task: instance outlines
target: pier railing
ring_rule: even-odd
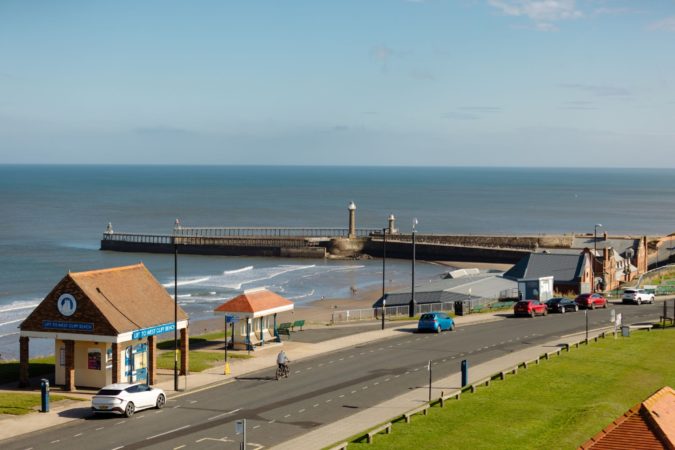
[[[350,229],[337,227],[178,227],[174,229],[175,236],[190,237],[241,237],[245,236],[258,237],[294,237],[299,238],[312,237],[316,238],[323,237],[329,238],[340,237],[348,237]],[[356,237],[367,237],[381,230],[373,228],[356,228]]]

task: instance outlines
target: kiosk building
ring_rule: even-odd
[[[98,388],[112,383],[125,382],[146,382],[153,385],[156,381],[157,335],[180,329],[180,374],[186,374],[188,365],[188,316],[181,308],[176,306],[173,299],[142,263],[135,265],[67,274],[23,322],[20,327],[20,370],[19,385],[28,386],[29,343],[31,338],[44,338],[55,339],[55,384],[64,386],[65,390],[74,390],[76,386]]]

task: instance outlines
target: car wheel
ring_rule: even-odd
[[[455,324],[454,323],[450,326],[449,330],[451,331],[454,331],[455,329]]]
[[[650,299],[650,303],[653,304],[655,300],[655,298],[653,295]]]
[[[164,394],[160,394],[157,398],[156,403],[156,407],[157,409],[161,409],[165,406],[166,400],[165,396]]]
[[[135,411],[135,407],[134,403],[130,401],[127,404],[124,411],[124,416],[126,417],[132,417]]]
[[[579,311],[579,309],[578,305],[575,305],[574,307],[574,311],[577,312]]]
[[[641,298],[637,298],[636,303],[638,304],[636,305],[641,305],[642,301]]]

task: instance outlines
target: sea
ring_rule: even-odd
[[[515,235],[557,233],[591,233],[597,223],[610,234],[658,235],[675,232],[675,169],[488,168],[466,167],[183,166],[0,165],[0,359],[18,359],[18,327],[31,311],[69,271],[83,271],[143,262],[173,296],[173,255],[99,251],[99,241],[109,222],[116,232],[171,233],[176,219],[184,226],[348,227],[348,204],[355,201],[357,227],[386,228],[388,215],[395,214],[397,228],[408,233],[416,217],[418,233]],[[215,307],[246,289],[266,287],[294,301],[299,309],[315,300],[350,297],[352,289],[372,289],[382,285],[382,260],[329,260],[179,255],[178,300],[193,320],[212,318]],[[387,281],[394,286],[411,282],[410,260],[387,260]],[[438,278],[447,268],[435,264],[417,262],[416,279],[422,281]],[[31,340],[31,356],[53,354],[53,342],[42,338]]]

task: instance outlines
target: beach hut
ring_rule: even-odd
[[[55,343],[55,384],[64,386],[65,390],[74,390],[76,386],[99,388],[111,383],[128,382],[145,382],[153,385],[156,380],[157,336],[178,329],[180,333],[181,374],[187,374],[188,354],[188,315],[178,306],[176,311],[178,317],[174,317],[174,300],[143,264],[67,274],[20,325],[20,386],[28,385],[29,340],[35,338],[53,339]]]
[[[294,307],[293,302],[263,288],[247,290],[242,294],[222,304],[215,309],[214,313],[225,315],[226,319],[226,326],[229,322],[232,327],[232,347],[253,350],[256,345],[263,346],[266,342],[281,341],[275,332],[277,325],[277,314],[286,311],[292,311]]]

